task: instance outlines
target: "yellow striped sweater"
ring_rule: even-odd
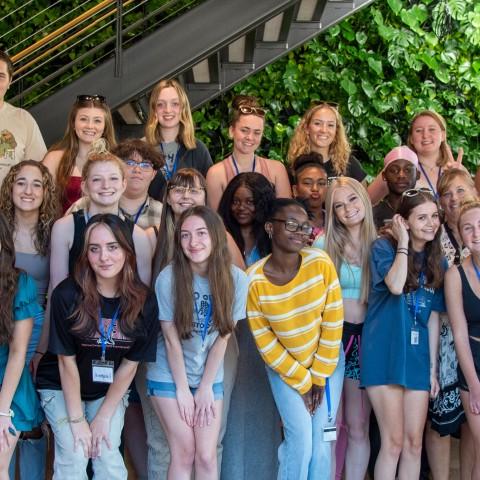
[[[268,366],[277,372],[286,383],[303,394],[309,391],[313,384],[325,386],[325,379],[331,375],[337,366],[343,326],[343,306],[340,286],[334,264],[324,251],[305,247],[301,252],[302,260],[298,273],[291,281],[284,285],[274,285],[264,275],[263,268],[269,257],[264,258],[250,267],[247,272],[249,276],[249,287],[247,305],[247,313],[249,325],[260,353]]]

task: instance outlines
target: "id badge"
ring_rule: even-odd
[[[323,428],[323,441],[328,442],[336,441],[337,437],[336,428],[336,426],[327,426]]]
[[[106,383],[110,384],[113,383],[114,375],[114,362],[112,361],[92,360],[92,378],[93,382],[100,383]]]
[[[418,328],[414,327],[412,327],[411,332],[411,345],[418,345],[419,343],[419,332]]]

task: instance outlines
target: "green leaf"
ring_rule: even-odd
[[[381,60],[377,60],[372,57],[369,57],[368,60],[368,64],[371,69],[375,71],[376,74],[383,77],[383,68]]]
[[[357,91],[357,87],[355,83],[351,80],[350,79],[345,77],[341,80],[340,84],[343,89],[350,95],[354,95]]]
[[[434,70],[435,75],[441,82],[446,83],[446,84],[450,82],[450,76],[447,70],[443,68],[439,68]]]
[[[425,63],[430,69],[434,70],[438,69],[438,64],[434,56],[432,56],[427,53],[421,53],[418,57],[421,61]]]
[[[360,31],[356,33],[355,37],[358,44],[363,45],[366,43],[368,37],[367,36],[364,31]]]
[[[392,11],[396,14],[397,14],[402,10],[403,6],[401,0],[388,0],[388,4]]]
[[[359,117],[367,112],[362,102],[358,97],[354,96],[350,96],[348,100],[348,109],[351,114],[355,117]]]
[[[374,96],[375,92],[374,88],[370,82],[366,79],[362,79],[361,81],[361,85],[364,92],[367,96],[367,97],[371,98]]]

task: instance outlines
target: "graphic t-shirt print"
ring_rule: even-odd
[[[112,318],[108,318],[102,317],[103,328],[103,332],[105,332],[107,352],[109,348],[115,347],[115,349],[122,349],[126,350],[130,349],[133,342],[130,338],[126,337],[120,329],[117,320],[110,333],[110,329]],[[99,331],[96,331],[94,335],[84,338],[81,343],[81,346],[87,348],[97,348],[101,349],[101,337]]]
[[[17,147],[17,143],[13,134],[13,133],[6,129],[0,131],[0,164],[12,165],[15,161],[15,148]]]

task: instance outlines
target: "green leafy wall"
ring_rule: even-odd
[[[383,157],[392,147],[406,140],[409,120],[415,112],[427,108],[436,110],[447,119],[449,141],[455,153],[460,145],[465,151],[465,161],[473,172],[480,160],[480,2],[473,0],[379,0],[331,29],[238,85],[231,91],[195,112],[194,116],[198,130],[198,136],[207,143],[215,160],[223,158],[230,150],[227,132],[228,107],[234,94],[246,93],[258,96],[269,111],[262,149],[263,154],[275,159],[285,159],[290,136],[301,115],[314,100],[329,100],[338,102],[347,127],[351,144],[365,152],[369,160],[363,164],[372,175],[381,168]]]

